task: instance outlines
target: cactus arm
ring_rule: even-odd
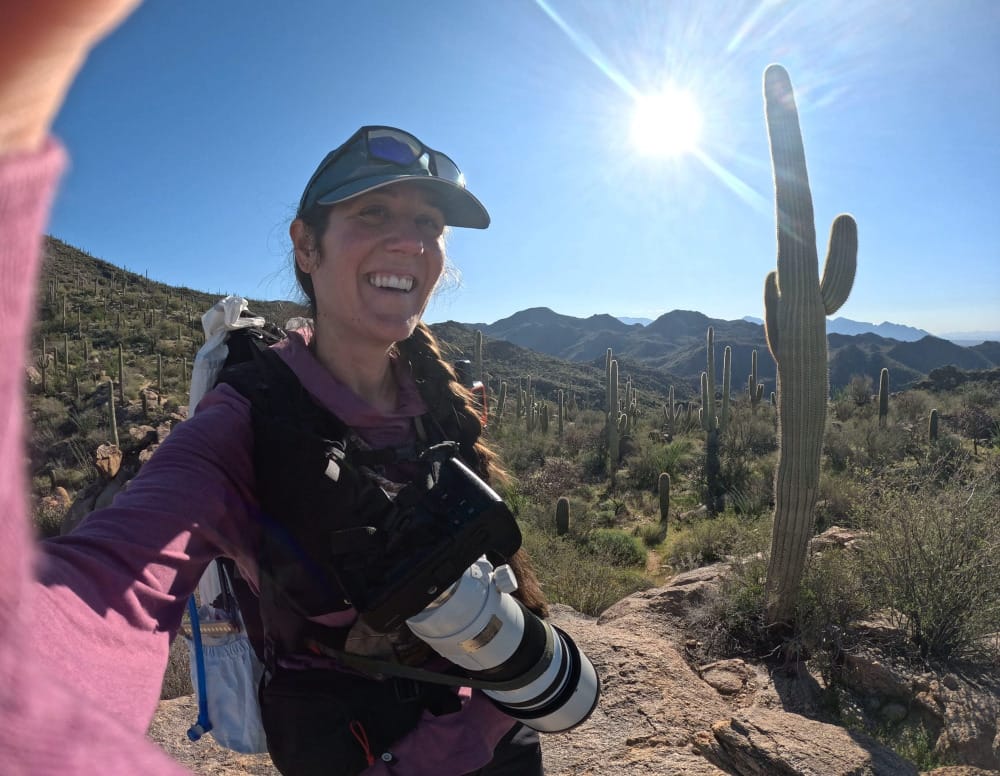
[[[765,319],[765,336],[768,348],[776,362],[779,358],[778,321],[779,296],[777,282],[777,274],[774,270],[766,275],[764,295]]]
[[[832,226],[821,284],[821,293],[826,314],[831,315],[837,311],[846,300],[852,288],[856,272],[857,242],[857,224],[850,215],[842,214],[835,219]]]

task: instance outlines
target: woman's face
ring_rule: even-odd
[[[308,254],[301,250],[294,223],[292,229],[298,266],[311,275],[316,298],[317,330],[323,336],[346,337],[353,344],[366,343],[386,347],[411,335],[444,269],[444,219],[429,190],[418,183],[403,181],[362,195],[333,207],[317,250]]]

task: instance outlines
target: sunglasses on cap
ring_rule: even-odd
[[[365,126],[325,157],[311,177],[300,200],[299,213],[316,205],[332,205],[402,180],[421,179],[434,188],[447,224],[484,229],[489,223],[489,216],[483,205],[465,188],[465,177],[454,162],[446,155],[427,146],[412,134],[396,128],[384,126]]]

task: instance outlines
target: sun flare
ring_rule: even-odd
[[[632,116],[630,135],[634,147],[644,155],[660,157],[672,157],[693,151],[697,148],[701,133],[702,121],[701,113],[692,95],[686,90],[671,88],[658,93],[639,97],[636,101]]]

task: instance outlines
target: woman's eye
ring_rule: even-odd
[[[439,237],[443,233],[444,227],[442,220],[436,217],[427,215],[418,217],[417,222],[420,229],[426,234],[435,238]]]
[[[388,209],[382,205],[367,205],[358,212],[360,216],[367,221],[374,223],[379,223],[385,221],[388,217]]]

